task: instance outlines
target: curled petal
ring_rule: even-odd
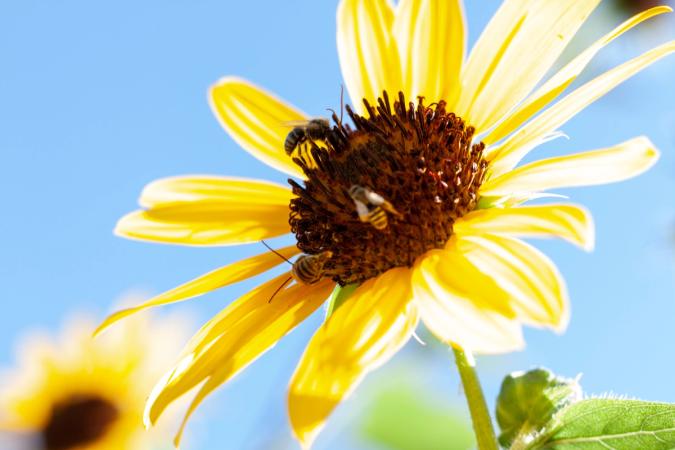
[[[459,252],[454,250],[432,250],[418,260],[414,268],[413,287],[421,318],[427,327],[442,341],[477,353],[503,353],[521,349],[524,345],[521,327],[516,319],[507,294],[487,275],[482,273]]]
[[[569,315],[569,301],[564,281],[553,263],[542,253],[533,247],[517,239],[487,234],[482,236],[472,236],[457,239],[456,248],[474,266],[483,273],[487,275],[508,294],[509,302],[519,320],[532,326],[546,326],[558,331],[563,331],[568,323]]]
[[[547,204],[549,205],[482,209],[471,212],[454,223],[453,230],[458,236],[481,236],[487,233],[519,237],[558,237],[571,242],[589,251],[594,248],[594,228],[591,215],[586,209],[575,205]]]

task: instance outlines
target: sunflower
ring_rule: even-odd
[[[91,321],[79,318],[68,323],[58,339],[50,339],[36,334],[27,336],[18,347],[20,366],[5,373],[0,388],[0,430],[26,436],[32,443],[31,448],[43,450],[134,450],[147,450],[153,442],[157,443],[160,435],[144,431],[142,418],[147,392],[176,355],[167,352],[177,336],[175,327],[167,328],[165,324],[150,323],[146,317],[138,316],[121,327],[95,341],[91,338],[94,327]]]
[[[642,173],[655,163],[659,154],[647,137],[638,137],[610,147],[520,164],[522,159],[543,143],[561,135],[559,128],[585,107],[640,70],[675,50],[675,42],[666,43],[606,72],[558,99],[603,47],[639,23],[671,10],[663,5],[638,14],[599,39],[544,81],[546,75],[600,0],[505,0],[465,59],[466,28],[460,0],[402,0],[395,6],[384,0],[342,0],[337,12],[337,46],[344,82],[354,105],[329,120],[312,118],[250,82],[234,77],[221,78],[210,90],[210,104],[218,120],[233,139],[256,158],[290,176],[290,188],[266,181],[216,176],[185,176],[158,180],[148,185],[140,196],[141,209],[121,218],[115,232],[124,237],[181,245],[220,246],[243,244],[292,233],[297,243],[222,267],[132,308],[111,316],[102,327],[144,308],[185,300],[255,276],[299,255],[288,272],[271,279],[238,299],[209,321],[187,346],[177,364],[156,386],[146,408],[146,421],[153,424],[170,403],[200,384],[185,420],[208,394],[235,375],[331,298],[331,313],[310,341],[290,383],[288,400],[291,428],[303,446],[309,447],[333,409],[354,390],[367,373],[384,363],[409,340],[421,320],[442,342],[475,353],[506,353],[523,347],[522,324],[562,331],[570,317],[566,288],[553,262],[521,237],[559,237],[589,251],[594,245],[593,225],[587,210],[572,204],[523,205],[529,200],[553,196],[551,189],[616,182]]]

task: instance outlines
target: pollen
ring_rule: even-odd
[[[314,255],[329,251],[332,256],[324,265],[324,275],[343,285],[362,282],[395,267],[410,267],[419,256],[432,249],[442,248],[452,235],[454,221],[476,208],[478,190],[485,177],[487,163],[483,156],[484,143],[473,143],[475,130],[453,113],[446,111],[446,103],[442,100],[425,106],[422,96],[415,102],[407,102],[401,92],[392,105],[385,91],[375,106],[364,100],[367,117],[356,113],[348,106],[344,107],[354,126],[343,123],[334,112],[333,123],[322,140],[309,139],[294,155],[294,160],[302,169],[306,177],[303,184],[289,180],[295,196],[291,201],[289,222],[300,249],[307,254]]]

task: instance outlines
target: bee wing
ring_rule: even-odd
[[[329,121],[329,120],[325,118],[319,117],[320,118],[315,118],[300,120],[296,120],[284,121],[282,122],[282,126],[289,127],[289,128],[300,127],[305,127],[309,125],[312,121],[319,120],[323,121],[328,126],[330,122]]]
[[[369,210],[367,206],[363,203],[357,200],[354,200],[354,201],[359,219],[364,222],[368,221]]]
[[[288,121],[284,121],[280,124],[285,127],[291,128],[300,127],[306,127],[309,122],[309,120],[292,120]]]
[[[383,197],[376,193],[370,190],[367,190],[365,194],[367,201],[376,206],[380,206],[387,202],[386,201]]]

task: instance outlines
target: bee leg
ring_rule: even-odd
[[[383,204],[380,206],[386,211],[394,215],[399,218],[403,217],[401,213],[400,213],[394,208],[392,204],[385,200]]]

